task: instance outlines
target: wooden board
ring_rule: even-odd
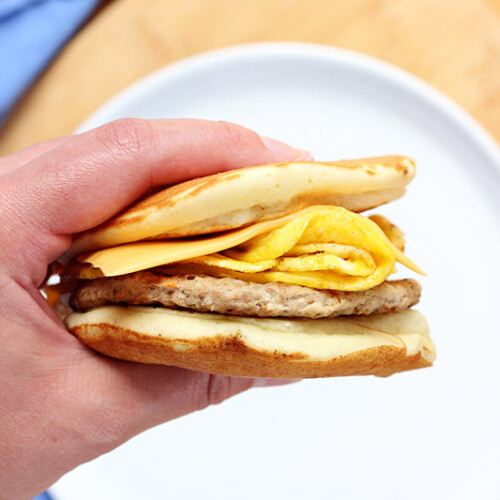
[[[70,133],[89,114],[117,92],[135,80],[173,61],[201,52],[228,45],[264,41],[301,41],[340,46],[372,55],[406,69],[435,86],[460,104],[481,122],[496,138],[500,137],[500,0],[272,0],[250,0],[238,2],[231,0],[115,0],[97,14],[64,50],[20,103],[0,134],[0,154],[5,154],[42,140]]]

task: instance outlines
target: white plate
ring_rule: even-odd
[[[167,67],[127,89],[87,120],[82,130],[119,117],[192,117],[230,120],[298,146],[310,149],[318,160],[396,153],[411,155],[418,161],[418,174],[405,198],[381,209],[407,232],[407,252],[430,276],[423,279],[424,293],[419,309],[427,315],[439,353],[435,367],[385,378],[357,377],[306,381],[290,387],[254,390],[221,405],[146,432],[115,451],[66,475],[51,490],[57,499],[244,499],[444,499],[498,499],[500,494],[500,333],[498,324],[500,156],[495,142],[465,113],[427,85],[397,69],[367,57],[337,49],[299,44],[261,44],[227,49],[198,56]]]

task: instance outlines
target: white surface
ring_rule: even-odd
[[[268,44],[217,51],[175,64],[132,86],[91,117],[82,128],[89,128],[118,117],[190,117],[230,120],[312,151],[317,159],[333,159],[397,153],[415,157],[419,171],[405,198],[377,211],[391,217],[407,234],[407,253],[428,273],[419,309],[427,315],[439,356],[433,368],[396,375],[387,379],[359,377],[305,381],[290,387],[253,390],[221,405],[148,431],[113,452],[68,474],[50,490],[58,500],[119,499],[324,499],[498,499],[500,494],[500,334],[498,318],[500,157],[495,143],[460,109],[426,85],[395,68],[358,54],[323,47],[293,44]]]

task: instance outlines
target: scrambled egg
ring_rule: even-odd
[[[271,221],[263,221],[250,226],[218,234],[186,239],[154,241],[141,241],[104,249],[78,257],[76,276],[84,279],[89,267],[79,263],[90,263],[104,276],[116,276],[142,270],[161,267],[164,272],[171,274],[204,274],[215,276],[235,277],[243,280],[262,283],[277,282],[296,284],[312,288],[348,291],[366,290],[379,284],[395,271],[395,261],[399,262],[413,270],[423,274],[417,266],[401,252],[404,246],[403,233],[382,216],[365,217],[341,207],[331,206],[313,206]]]
[[[394,270],[396,259],[416,271],[421,272],[399,249],[404,247],[403,233],[382,216],[373,216],[373,220],[340,207],[328,206],[319,206],[298,213],[296,217],[282,226],[252,238],[236,247],[220,252],[197,257],[164,267],[165,271],[175,273],[191,273],[230,277],[259,283],[278,282],[302,285],[312,288],[348,291],[366,290],[383,282]]]

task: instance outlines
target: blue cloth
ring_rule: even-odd
[[[0,126],[10,109],[33,81],[64,45],[92,12],[100,0],[0,0]]]
[[[53,500],[51,496],[46,492],[39,495],[32,500]]]

